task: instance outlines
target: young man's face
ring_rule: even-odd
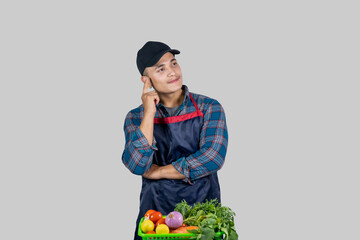
[[[154,66],[146,68],[146,74],[150,79],[155,90],[159,93],[167,94],[175,92],[180,90],[182,86],[182,73],[180,67],[177,62],[173,54],[167,51],[161,58]]]

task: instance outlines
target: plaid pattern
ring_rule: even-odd
[[[174,167],[186,177],[185,181],[191,183],[195,180],[208,175],[217,171],[223,166],[227,149],[228,139],[228,135],[224,110],[218,101],[202,95],[191,93],[200,110],[204,115],[204,121],[200,135],[199,150],[190,155],[181,158],[172,163]],[[144,111],[142,104],[137,108],[132,110],[127,114],[124,125],[124,129],[126,141],[124,151],[122,155],[122,160],[125,166],[133,173],[138,175],[142,175],[151,167],[152,163],[153,153],[157,150],[155,137],[152,145],[150,146],[145,137],[139,129]],[[183,102],[176,115],[181,115],[197,111],[190,100],[188,88],[184,85],[182,86],[186,94]],[[169,116],[163,105],[159,104],[155,115],[156,118]]]

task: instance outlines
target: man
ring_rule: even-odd
[[[142,100],[143,104],[129,112],[126,117],[124,127],[126,141],[122,159],[123,163],[132,173],[142,176],[142,190],[140,196],[140,207],[134,239],[142,239],[137,236],[137,228],[140,220],[149,209],[153,209],[165,215],[174,210],[176,204],[184,199],[190,204],[216,198],[220,201],[220,189],[217,175],[217,171],[223,166],[226,153],[228,136],[224,111],[219,102],[206,96],[189,92],[187,86],[183,85],[183,81],[181,69],[175,57],[180,51],[171,48],[166,44],[159,42],[149,41],[137,52],[137,65],[143,84]],[[150,86],[155,90],[149,91]]]

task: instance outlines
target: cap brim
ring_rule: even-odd
[[[176,49],[168,49],[170,50],[165,50],[161,52],[156,55],[147,63],[146,62],[145,68],[148,67],[150,67],[156,64],[161,58],[165,53],[170,52],[175,55],[176,54],[180,54],[180,51]]]

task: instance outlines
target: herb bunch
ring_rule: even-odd
[[[228,207],[224,206],[220,204],[216,198],[211,200],[207,200],[203,203],[196,203],[191,206],[184,200],[175,206],[175,210],[181,213],[184,219],[184,223],[189,226],[197,226],[200,228],[196,230],[191,230],[190,232],[198,234],[197,240],[213,240],[217,232],[224,232],[225,236],[224,240],[238,240],[238,235],[235,229],[234,222],[235,213]]]

